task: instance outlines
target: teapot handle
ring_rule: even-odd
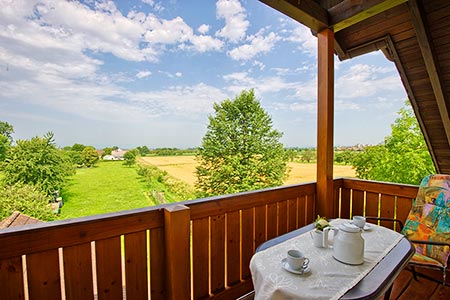
[[[328,232],[332,229],[334,228],[331,227],[327,227],[323,229],[323,241],[322,243],[324,248],[328,248],[329,244],[328,243]]]

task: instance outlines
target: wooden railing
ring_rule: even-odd
[[[262,242],[312,222],[316,216],[315,207],[316,183],[304,184],[183,202],[173,205],[168,205],[36,225],[32,227],[12,228],[0,232],[0,299],[95,299],[148,299],[149,294],[152,299],[234,299],[253,289],[248,265],[255,250]],[[336,215],[331,217],[349,217],[353,214],[395,216],[405,219],[418,187],[347,179],[336,179],[335,186]]]
[[[412,206],[412,200],[417,196],[418,186],[361,180],[357,179],[337,179],[334,181],[335,193],[335,198],[338,203],[335,207],[340,208],[336,210],[336,216],[342,218],[350,218],[354,215],[360,215],[389,218],[396,218],[405,221]],[[386,227],[399,230],[395,223],[383,221],[379,223]]]

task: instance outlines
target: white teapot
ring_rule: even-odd
[[[339,226],[338,230],[334,230],[333,255],[334,258],[339,261],[347,264],[356,265],[362,264],[364,261],[364,240],[361,235],[362,229],[350,223],[344,223]]]

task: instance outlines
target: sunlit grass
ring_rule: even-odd
[[[97,167],[77,169],[77,173],[70,180],[70,184],[66,187],[62,193],[64,201],[64,205],[61,210],[60,218],[64,219],[125,210],[148,206],[154,204],[146,197],[146,193],[149,189],[147,185],[137,173],[135,167],[130,167],[124,166],[122,161],[110,161],[106,162],[99,162]]]

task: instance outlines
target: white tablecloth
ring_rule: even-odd
[[[318,248],[313,246],[309,232],[298,236],[262,251],[255,253],[251,260],[250,265],[255,291],[255,300],[271,299],[275,300],[312,299],[338,299],[354,286],[403,238],[401,234],[386,228],[370,224],[372,229],[361,233],[365,241],[364,264],[356,266],[346,265],[332,258],[333,248]],[[289,249],[297,249],[303,252],[310,260],[309,266],[311,270],[307,275],[298,275],[288,272],[282,268],[281,262]],[[337,225],[350,220],[336,219],[331,222],[332,225]]]

